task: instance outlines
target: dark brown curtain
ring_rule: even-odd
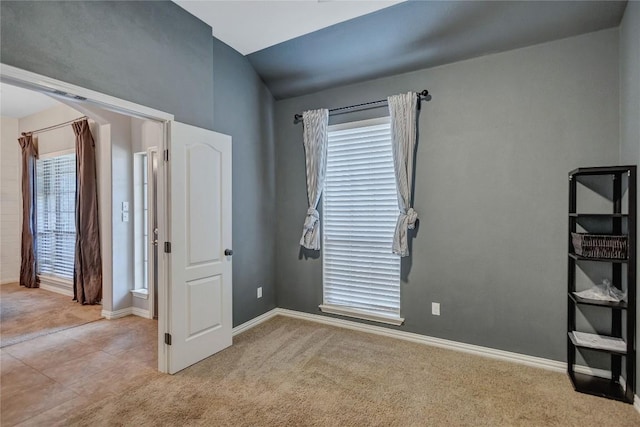
[[[102,298],[102,273],[99,228],[98,203],[95,151],[95,143],[89,128],[87,119],[72,124],[75,136],[77,168],[76,207],[76,240],[74,284],[74,299],[83,304],[98,304]]]
[[[35,236],[35,169],[35,161],[38,155],[36,146],[32,134],[27,134],[17,139],[22,150],[22,220],[21,253],[20,285],[29,288],[35,288],[39,287],[36,277]]]

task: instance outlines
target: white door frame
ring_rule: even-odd
[[[46,94],[55,98],[59,98],[79,104],[91,105],[107,110],[126,115],[159,122],[163,124],[163,139],[159,148],[159,153],[163,153],[168,146],[169,129],[169,122],[174,121],[174,116],[168,113],[65,82],[5,64],[0,63],[0,81]],[[160,251],[158,259],[158,288],[159,292],[158,317],[158,370],[162,372],[168,372],[167,357],[167,351],[164,342],[164,332],[169,330],[168,325],[168,300],[167,295],[168,259],[164,251]],[[167,242],[167,214],[166,194],[167,176],[164,161],[159,157],[157,178],[158,190],[158,206],[163,207],[158,210],[159,242]]]

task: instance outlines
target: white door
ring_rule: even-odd
[[[170,123],[169,163],[169,240],[171,244],[169,256],[168,324],[171,344],[167,344],[168,373],[175,373],[231,345],[232,341],[232,258],[224,252],[232,248],[231,161],[231,137],[226,135],[176,122]]]

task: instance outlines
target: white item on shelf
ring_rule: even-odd
[[[607,279],[603,279],[602,284],[593,286],[592,288],[578,292],[574,292],[575,295],[582,298],[601,301],[620,302],[626,298],[626,292],[624,293],[619,289],[611,285],[611,282]]]
[[[618,351],[619,352],[626,352],[626,343],[620,338],[600,335],[596,334],[573,331],[572,334],[576,345],[597,349]]]

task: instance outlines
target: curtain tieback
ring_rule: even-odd
[[[418,213],[413,208],[409,208],[406,213],[407,219],[407,228],[409,229],[413,229],[415,228],[415,224],[418,217]]]
[[[307,213],[304,224],[304,229],[307,230],[313,230],[318,222],[319,220],[319,214],[317,210],[313,208],[308,208]]]

